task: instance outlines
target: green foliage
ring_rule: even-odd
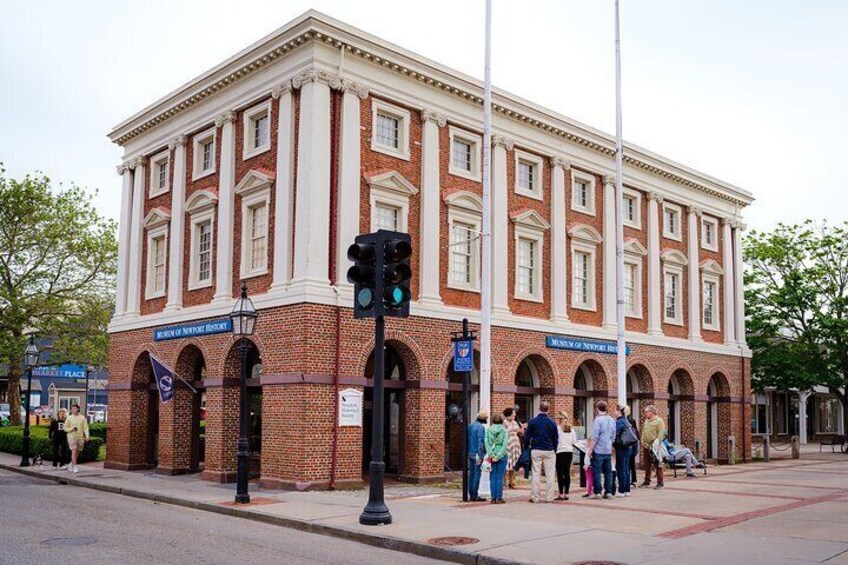
[[[34,459],[40,454],[45,461],[52,460],[52,443],[48,436],[48,426],[30,426],[30,438],[31,454]],[[23,430],[22,426],[0,428],[0,451],[18,455],[22,454]],[[92,437],[85,445],[79,456],[78,462],[82,463],[98,460],[100,449],[105,444],[103,439]]]
[[[90,423],[89,428],[90,437],[96,437],[106,441],[107,429],[107,423]]]

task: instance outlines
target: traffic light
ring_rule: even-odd
[[[376,264],[377,256],[376,250],[378,242],[377,234],[364,234],[356,237],[355,243],[350,246],[347,253],[348,259],[354,262],[347,272],[347,280],[354,285],[354,318],[369,318],[378,315],[375,311],[375,301],[377,294]]]
[[[347,256],[355,264],[347,271],[347,280],[354,285],[354,318],[375,318],[379,316],[409,317],[409,303],[411,299],[410,282],[412,274],[410,263],[412,252],[411,239],[408,234],[385,230],[379,230],[374,233],[359,235],[348,249]]]
[[[382,288],[383,312],[385,316],[404,317],[409,317],[409,303],[411,299],[410,284],[412,273],[410,265],[410,260],[412,253],[411,239],[409,235],[404,233],[381,230],[377,233],[382,236],[383,242]]]

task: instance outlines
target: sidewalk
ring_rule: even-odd
[[[505,493],[508,504],[462,503],[460,491],[453,487],[393,486],[386,489],[386,500],[395,521],[391,525],[374,527],[359,526],[358,517],[367,500],[367,491],[295,492],[258,489],[251,484],[252,504],[233,507],[234,485],[219,485],[200,480],[197,476],[164,476],[149,472],[126,472],[103,469],[102,464],[84,464],[78,474],[18,468],[19,457],[0,452],[0,467],[70,484],[251,519],[461,563],[570,563],[593,559],[632,564],[731,563],[823,563],[848,563],[848,454],[809,454],[809,458],[710,468],[708,477],[667,479],[665,490],[635,489],[630,499],[582,500],[575,480],[570,502],[529,505],[529,484]],[[469,545],[439,545],[434,538],[473,538]]]

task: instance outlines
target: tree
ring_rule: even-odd
[[[744,252],[748,269],[745,274],[748,343],[753,352],[752,375],[754,387],[760,389],[767,386],[808,390],[817,385],[824,386],[840,400],[848,429],[848,334],[848,223],[834,227],[815,225],[811,220],[799,225],[780,224],[771,232],[753,232],[746,238]]]
[[[47,176],[38,174],[18,180],[5,178],[5,170],[0,164],[0,362],[9,365],[9,392],[12,421],[20,421],[20,378],[23,372],[22,357],[28,333],[56,337],[52,354],[57,361],[92,362],[105,365],[107,336],[105,330],[112,310],[117,250],[116,223],[100,215],[93,206],[91,196],[79,187],[53,189]]]

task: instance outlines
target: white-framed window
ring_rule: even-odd
[[[59,397],[59,409],[65,409],[69,414],[71,405],[76,405],[81,406],[80,397]]]
[[[157,196],[166,193],[170,190],[169,173],[169,151],[166,150],[156,155],[150,159],[150,184],[149,197]]]
[[[541,302],[545,299],[542,285],[543,261],[544,231],[550,229],[550,224],[537,212],[528,210],[513,217],[515,240],[515,271],[514,296],[519,299],[537,302]]]
[[[372,150],[408,160],[410,159],[410,150],[409,133],[410,115],[409,111],[374,98],[372,98]]]
[[[381,229],[403,232],[408,232],[408,219],[410,202],[410,197],[418,193],[418,189],[404,177],[396,171],[391,171],[366,178],[370,191],[370,223],[372,232]]]
[[[717,252],[718,250],[718,219],[703,216],[701,219],[701,247],[707,250]]]
[[[271,103],[270,100],[245,111],[243,115],[243,159],[246,160],[271,149]]]
[[[165,296],[166,288],[166,277],[168,248],[168,227],[166,223],[159,226],[148,230],[147,251],[147,279],[145,289],[145,297],[147,300]]]
[[[211,283],[213,238],[212,240],[213,219],[211,217],[198,222],[194,223],[193,227],[196,232],[197,250],[197,270],[196,279],[198,284]]]
[[[624,225],[637,229],[641,229],[641,193],[634,190],[625,188],[623,191],[623,221]]]
[[[192,180],[196,180],[215,173],[216,169],[215,154],[216,156],[216,128],[213,127],[200,133],[196,134],[193,138],[193,151]]]
[[[543,200],[544,190],[543,182],[544,174],[544,160],[540,157],[517,149],[514,151],[515,157],[515,184],[514,191],[518,194],[539,200]]]
[[[449,129],[450,151],[450,158],[449,173],[458,176],[477,181],[481,179],[481,140],[480,136],[452,126]]]
[[[518,240],[516,287],[516,295],[532,297],[538,293],[538,287],[540,282],[538,279],[538,255],[537,240],[523,237],[519,237]]]
[[[595,201],[596,179],[593,175],[572,169],[572,184],[572,191],[571,208],[576,211],[590,215],[595,215]]]
[[[246,278],[263,275],[268,272],[268,213],[270,205],[270,191],[264,190],[242,198],[241,268],[241,278]]]
[[[188,290],[195,290],[212,286],[213,275],[215,236],[215,207],[217,200],[215,194],[204,190],[193,193],[186,201],[186,211],[189,215],[190,236],[189,251],[189,267]]]
[[[683,275],[682,270],[676,267],[666,267],[664,271],[664,283],[663,287],[664,301],[664,322],[669,324],[682,325],[682,281]]]
[[[459,191],[445,197],[445,201],[448,207],[448,227],[450,236],[449,257],[449,265],[447,287],[469,291],[480,292],[480,239],[482,220],[482,199],[473,193],[465,191]]]
[[[708,277],[704,276],[702,282],[702,305],[703,329],[719,331],[718,303],[719,299],[718,297],[719,283],[717,278]]]
[[[602,242],[602,237],[593,227],[583,224],[578,224],[567,231],[571,242],[571,307],[580,310],[595,311],[597,302],[596,293],[596,280],[597,248]]]
[[[816,415],[816,431],[820,434],[835,434],[839,433],[841,410],[841,405],[838,398],[815,395]]]
[[[682,240],[682,210],[680,206],[668,203],[663,203],[663,236],[667,238],[679,241]]]
[[[625,262],[624,267],[624,292],[625,314],[630,317],[640,317],[641,314],[639,306],[639,286],[640,279],[639,275],[640,265],[636,263]]]

